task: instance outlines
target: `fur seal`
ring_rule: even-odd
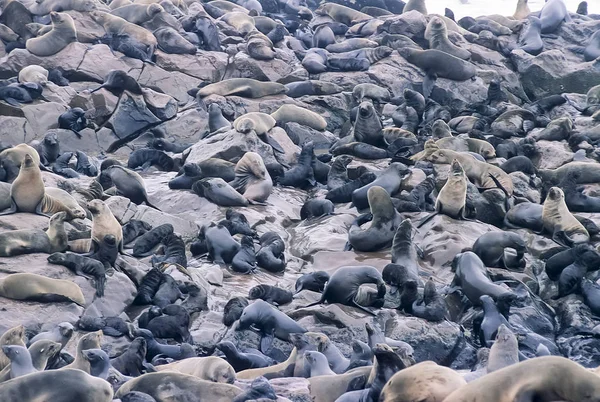
[[[90,364],[83,353],[84,351],[92,349],[100,349],[101,342],[102,338],[102,331],[97,331],[88,333],[81,337],[77,345],[77,352],[74,361],[70,364],[60,369],[78,369],[83,371],[89,374],[91,369]]]
[[[2,166],[6,172],[6,176],[5,180],[12,183],[17,176],[27,154],[31,156],[36,166],[40,166],[40,157],[36,149],[26,144],[22,143],[4,150],[0,152],[0,159]]]
[[[424,287],[422,305],[418,304],[415,300],[410,307],[404,309],[408,312],[408,313],[431,322],[436,322],[443,321],[446,317],[448,313],[448,309],[444,297],[440,294],[439,294],[431,277],[426,283]]]
[[[22,273],[15,273],[7,276],[0,281],[0,296],[16,300],[27,300],[36,301],[44,303],[70,301],[85,306],[85,299],[78,285],[70,281],[65,280],[53,279],[34,274]]]
[[[227,341],[223,341],[217,344],[217,348],[225,355],[227,361],[236,372],[250,369],[267,367],[272,365],[273,361],[265,356],[254,353],[241,353],[232,342]]]
[[[106,33],[115,36],[125,36],[145,45],[149,48],[148,54],[153,54],[158,43],[156,37],[148,30],[140,26],[131,23],[122,18],[103,11],[96,10],[89,13],[90,17],[97,23],[101,25],[105,29]]]
[[[337,269],[326,285],[320,300],[307,306],[309,307],[327,302],[330,303],[338,303],[355,307],[371,315],[375,315],[371,310],[357,304],[355,300],[356,295],[360,286],[369,283],[376,284],[378,291],[378,298],[382,299],[385,294],[386,290],[385,284],[379,271],[373,267],[369,266],[344,266]]]
[[[93,377],[86,373],[80,370],[69,369],[61,370],[52,370],[39,372],[17,378],[13,380],[0,384],[0,399],[5,400],[28,402],[33,402],[41,400],[63,401],[76,400],[94,402],[108,402],[112,401],[113,395],[113,391],[109,383],[102,379]]]
[[[552,33],[557,30],[562,21],[571,22],[571,18],[563,0],[549,0],[544,5],[540,13],[540,18],[542,26],[541,31],[542,34],[547,34]]]
[[[200,89],[197,94],[198,97],[202,98],[212,94],[223,96],[230,96],[234,95],[249,98],[259,98],[267,96],[280,94],[286,92],[286,87],[282,84],[271,82],[263,82],[247,78],[233,78],[210,84]]]
[[[341,93],[343,88],[336,84],[324,81],[314,80],[306,80],[304,81],[293,82],[285,85],[287,89],[286,95],[292,98],[298,98],[307,95],[328,95]]]
[[[295,287],[295,292],[298,293],[303,290],[309,290],[315,292],[321,292],[325,289],[325,284],[329,281],[330,277],[328,273],[324,271],[318,271],[303,275],[296,280]]]
[[[232,297],[226,304],[224,308],[223,317],[223,322],[227,327],[231,326],[234,322],[240,318],[244,308],[248,306],[248,300],[244,297]]]
[[[163,7],[158,3],[148,4],[139,4],[133,3],[119,7],[111,11],[111,14],[119,17],[133,24],[141,25],[145,22],[150,21],[155,15],[164,11]]]
[[[48,81],[48,70],[41,66],[37,65],[30,65],[23,68],[19,71],[18,78],[19,82],[23,83],[26,82],[33,82],[37,83],[41,85],[45,85]]]
[[[123,244],[125,245],[130,243],[142,235],[146,233],[152,229],[152,226],[148,223],[144,221],[132,219],[128,222],[122,227],[123,237]]]
[[[343,374],[331,375],[325,375],[314,377],[308,379],[309,384],[310,396],[314,401],[327,402],[334,402],[345,393],[350,390],[362,389],[367,383],[372,367],[358,367]]]
[[[448,34],[446,24],[442,18],[437,16],[433,16],[427,25],[425,32],[425,37],[429,42],[429,48],[438,50],[447,53],[464,60],[468,60],[471,56],[470,52],[455,45],[448,39]]]
[[[457,389],[443,400],[447,402],[456,402],[468,400],[475,402],[498,402],[505,401],[507,396],[517,398],[521,396],[527,397],[538,395],[554,395],[548,398],[577,401],[593,401],[600,397],[600,389],[596,375],[578,364],[563,357],[553,356],[545,356],[524,361],[489,374]]]
[[[176,372],[168,371],[161,371],[163,372],[148,373],[136,378],[130,380],[121,386],[115,395],[118,398],[132,391],[137,391],[142,392],[151,396],[159,402],[165,402],[171,400],[181,399],[194,400],[205,399],[217,402],[230,402],[242,392],[238,387],[225,383],[216,383],[200,379],[194,376]]]
[[[334,205],[330,200],[324,199],[310,199],[305,202],[302,207],[300,213],[300,217],[302,220],[318,218],[324,216],[333,214],[334,209]]]
[[[144,170],[152,166],[156,166],[165,171],[172,171],[175,164],[173,159],[166,152],[159,150],[147,148],[141,148],[133,151],[129,156],[127,166],[130,169],[134,169],[140,167]]]
[[[569,211],[565,203],[563,191],[557,187],[551,187],[543,205],[542,218],[544,229],[552,234],[552,239],[561,245],[566,244],[571,246],[580,243],[587,243],[590,238],[589,234],[585,228]]]
[[[316,182],[314,176],[314,171],[312,165],[312,161],[314,158],[314,142],[308,141],[302,147],[301,152],[296,165],[292,168],[284,173],[284,175],[276,178],[277,183],[284,186],[290,186],[302,188],[309,186],[315,186]]]
[[[200,379],[217,383],[221,383],[234,384],[236,377],[234,368],[226,361],[220,357],[210,356],[208,357],[194,357],[175,362],[169,364],[156,367],[158,371],[171,370],[184,374],[191,375]]]
[[[304,357],[309,373],[309,378],[314,377],[326,375],[337,375],[329,367],[327,358],[321,353],[316,351],[307,351],[304,353]]]
[[[298,357],[297,348],[294,347],[287,360],[281,363],[263,368],[245,370],[237,373],[236,375],[237,379],[243,379],[252,380],[262,376],[269,379],[274,378],[289,377],[293,375],[296,362]]]
[[[218,224],[218,225],[209,227],[203,226],[200,230],[200,235],[206,239],[207,249],[209,260],[213,261],[218,264],[226,264],[230,263],[240,249],[240,244],[233,238],[228,230],[225,226]]]
[[[285,244],[282,238],[275,232],[266,232],[259,239],[261,247],[256,254],[257,265],[262,268],[274,273],[285,271],[286,262],[284,253],[285,249]]]
[[[48,229],[44,231],[37,229],[27,229],[17,230],[0,233],[0,256],[7,257],[24,254],[35,253],[52,253],[66,250],[68,246],[68,241],[67,234],[64,228],[64,223],[66,219],[66,212],[60,212],[51,216]]]
[[[513,332],[505,325],[501,324],[498,329],[495,341],[491,347],[487,367],[487,372],[490,373],[520,362],[519,361],[519,352],[517,339]]]
[[[225,206],[229,207],[236,206],[249,206],[249,201],[234,188],[229,184],[220,178],[204,178],[193,184],[192,189],[196,194],[220,206]]]
[[[90,249],[93,253],[100,249],[106,235],[110,235],[114,236],[118,251],[124,254],[123,245],[123,234],[121,226],[108,206],[101,200],[96,199],[91,201],[87,204],[89,210],[92,214],[91,248]]]
[[[28,39],[26,43],[26,49],[33,54],[40,57],[45,57],[53,55],[64,49],[69,43],[77,41],[76,29],[73,19],[69,14],[52,11],[50,14],[52,25],[51,31],[39,37]]]
[[[136,337],[130,344],[125,352],[117,357],[111,360],[111,365],[117,370],[124,375],[132,376],[136,377],[141,375],[143,365],[147,351],[147,345],[146,340],[142,337]]]
[[[57,264],[65,266],[77,274],[86,277],[92,277],[95,283],[96,295],[103,298],[106,279],[106,271],[104,265],[100,262],[94,259],[72,253],[67,253],[55,252],[48,257],[48,261],[53,264]]]
[[[368,189],[368,200],[370,208],[370,214],[364,214],[358,217],[353,223],[349,230],[348,237],[348,241],[351,246],[358,251],[377,251],[390,246],[394,237],[396,230],[402,221],[402,218],[395,209],[389,195],[386,190],[378,186],[374,186]],[[370,220],[371,226],[365,230],[361,229],[361,225]]]
[[[519,0],[517,1],[517,5],[514,15],[513,13],[513,17],[517,20],[521,20],[527,18],[531,12],[528,6],[528,0]]]
[[[50,331],[43,332],[39,333],[28,341],[31,347],[35,342],[43,340],[50,340],[59,343],[61,347],[65,347],[67,343],[70,339],[73,333],[74,329],[73,325],[68,322],[62,322]]]
[[[95,92],[101,89],[101,88],[105,88],[114,93],[118,95],[122,94],[122,92],[126,90],[134,94],[138,95],[142,95],[142,90],[140,86],[136,80],[125,72],[121,70],[113,70],[115,69],[109,71],[107,75],[104,78],[102,85],[92,90],[91,93]]]
[[[291,303],[293,296],[292,292],[270,285],[262,284],[251,288],[248,295],[248,299],[253,300],[257,299],[261,299],[267,302],[276,306]]]
[[[264,353],[270,349],[274,337],[284,340],[288,339],[290,333],[303,333],[307,331],[285,314],[276,309],[266,302],[262,300],[257,300],[244,309],[238,323],[237,330],[243,330],[253,326],[259,329],[262,335],[260,346],[260,350]]]
[[[443,401],[449,395],[465,386],[467,384],[461,375],[449,368],[437,365],[436,363],[429,361],[425,361],[404,369],[398,372],[392,376],[382,389],[380,399],[378,399],[382,402],[414,401],[431,402]]]
[[[353,193],[357,190],[371,183],[377,179],[375,173],[366,171],[358,178],[340,186],[333,189],[329,190],[325,198],[335,203],[340,203],[351,202]]]
[[[354,125],[354,136],[357,141],[366,143],[371,145],[378,146],[383,145],[383,135],[381,122],[372,103],[368,101],[362,101],[358,107],[358,115]]]
[[[501,231],[503,232],[489,232],[484,234],[477,239],[473,246],[473,252],[480,257],[485,266],[489,267],[508,268],[506,269],[520,267],[521,263],[524,263],[523,258],[527,248],[525,241],[517,234],[513,232]],[[510,266],[505,259],[505,248],[511,248],[515,250],[517,254],[516,259],[518,263],[518,267]]]
[[[133,256],[138,257],[145,257],[154,253],[154,249],[169,235],[173,234],[174,228],[169,222],[156,227],[145,233],[136,240],[133,249]]]
[[[216,103],[212,103],[208,106],[209,118],[209,133],[214,133],[222,129],[228,129],[232,127],[231,123],[226,119],[224,117],[221,110],[220,106]]]
[[[285,123],[291,122],[295,122],[302,125],[310,127],[316,130],[325,130],[327,123],[322,116],[314,112],[295,105],[285,104],[278,108],[275,112],[271,113],[271,117],[273,117],[278,125],[283,127]]]
[[[138,173],[124,167],[115,165],[103,170],[98,179],[100,183],[105,190],[115,185],[118,194],[130,199],[134,203],[138,205],[144,202],[150,207],[159,210],[161,210],[149,202],[143,178]]]
[[[315,10],[315,14],[320,15],[327,15],[335,21],[345,24],[350,26],[358,22],[373,19],[370,15],[366,14],[345,6],[338,4],[328,2],[321,5]]]
[[[25,346],[25,329],[23,325],[20,325],[7,329],[0,337],[0,346],[14,345],[21,346]],[[7,356],[2,352],[0,347],[0,369],[4,369],[10,362]]]
[[[366,209],[369,205],[368,200],[368,192],[371,187],[378,186],[383,188],[390,195],[394,195],[399,190],[404,175],[409,172],[408,168],[404,164],[397,162],[393,162],[380,174],[378,178],[366,185],[352,192],[352,201],[358,210]]]
[[[259,154],[252,152],[246,152],[243,157],[239,160],[234,169],[235,175],[235,179],[229,184],[234,188],[249,202],[256,203],[264,203],[271,193],[273,186],[273,182],[266,167],[262,158]]]

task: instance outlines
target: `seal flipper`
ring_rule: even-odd
[[[285,152],[282,147],[275,139],[271,137],[267,134],[264,135],[264,136],[266,140],[265,142],[270,145],[273,149],[273,150],[278,152],[281,153],[285,153]]]
[[[271,328],[269,332],[269,333],[264,332],[264,328],[263,331],[263,335],[260,342],[260,351],[265,354],[268,354],[271,349],[273,341],[274,341],[274,335],[275,329]]]
[[[360,305],[353,300],[352,301],[352,305],[357,308],[373,316],[376,316],[376,313],[365,307]]]
[[[422,87],[423,96],[427,99],[429,98],[431,94],[437,78],[436,74],[430,72],[426,72],[426,74],[423,80]]]
[[[148,199],[147,200],[147,196],[144,201],[146,204],[148,206],[152,208],[162,212],[159,208],[150,203]]]
[[[12,106],[19,107],[22,105],[16,100],[13,98],[7,97],[3,99],[5,102]]]
[[[0,216],[13,214],[17,212],[18,209],[16,203],[15,203],[13,198],[11,196],[11,204],[10,208],[0,213]]]
[[[51,217],[51,216],[47,214],[42,211],[43,203],[44,199],[36,206],[35,213],[42,216]]]
[[[434,217],[440,213],[438,211],[434,211],[436,212],[433,212],[423,219],[417,226],[417,228],[419,228],[421,227],[430,220]]]

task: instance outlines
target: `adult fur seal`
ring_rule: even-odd
[[[547,34],[552,33],[557,30],[562,21],[571,22],[571,18],[563,0],[550,0],[545,3],[540,13],[541,27],[541,34]]]
[[[223,96],[228,96],[235,95],[248,98],[259,98],[267,96],[280,94],[286,92],[286,87],[282,84],[271,82],[263,82],[248,78],[232,78],[208,85],[200,89],[197,94],[198,97],[202,98],[212,94]]]
[[[245,370],[238,373],[236,375],[238,379],[254,379],[263,376],[266,378],[277,378],[293,376],[296,362],[298,357],[297,348],[294,347],[287,360],[281,363],[263,368]]]
[[[25,346],[25,329],[23,325],[18,325],[18,326],[10,328],[4,332],[0,338],[0,346],[11,345]],[[4,369],[10,362],[9,360],[0,349],[0,369]]]
[[[230,207],[233,206],[249,206],[249,201],[232,187],[232,186],[220,178],[204,178],[193,184],[192,189],[198,195],[207,199],[217,205]]]
[[[449,41],[446,24],[442,18],[434,15],[430,20],[426,28],[425,37],[429,42],[429,48],[439,50],[464,60],[468,59],[472,56],[470,52],[455,45]]]
[[[336,271],[330,278],[326,285],[320,300],[307,306],[309,307],[327,302],[330,303],[338,303],[355,307],[372,315],[376,315],[370,310],[357,304],[355,300],[356,295],[360,286],[369,283],[377,285],[378,293],[379,298],[383,298],[386,292],[386,288],[380,272],[372,266],[345,266],[337,269]]]
[[[589,234],[585,228],[569,211],[565,203],[563,191],[557,187],[551,187],[543,205],[542,218],[544,229],[552,234],[552,239],[561,244],[565,244],[570,246],[580,243],[587,243],[590,238]]]
[[[252,152],[246,152],[236,165],[234,170],[235,174],[235,179],[230,183],[232,187],[242,194],[244,198],[253,203],[261,203],[265,202],[271,193],[273,187],[273,183],[262,158],[259,154]]]
[[[230,402],[237,396],[242,393],[241,389],[230,384],[210,382],[190,375],[169,371],[164,371],[155,373],[148,373],[134,379],[130,380],[121,386],[115,396],[119,398],[132,391],[137,391],[142,392],[151,396],[158,402],[165,402],[175,400],[208,400],[216,402]]]
[[[513,232],[502,231],[500,232],[489,232],[484,234],[477,239],[473,246],[473,252],[480,257],[485,266],[489,267],[508,268],[518,268],[523,259],[524,255],[527,250],[526,244],[522,237]],[[517,252],[516,259],[518,263],[517,267],[509,265],[505,259],[505,248],[512,248]]]
[[[487,367],[487,372],[490,373],[520,362],[519,361],[519,354],[518,343],[515,335],[505,324],[501,324],[498,329],[495,341],[490,350]]]
[[[380,401],[385,402],[412,401],[433,402],[444,401],[446,397],[456,390],[460,389],[466,385],[466,382],[460,374],[449,368],[437,365],[436,363],[429,361],[425,361],[404,369],[393,375],[383,388],[381,392]]]
[[[69,43],[77,41],[76,28],[73,20],[71,16],[65,13],[60,13],[53,11],[49,13],[52,23],[52,30],[49,32],[39,37],[27,40],[26,45],[26,49],[33,54],[40,57],[45,57],[53,55],[59,52],[66,47]]]
[[[256,259],[258,266],[274,273],[279,272],[283,272],[285,269],[286,263],[284,251],[285,251],[285,244],[282,238],[275,232],[267,232],[262,235],[259,240],[262,248],[256,253]]]
[[[368,200],[370,208],[370,214],[364,214],[358,217],[353,223],[349,230],[348,237],[348,241],[351,246],[358,251],[377,251],[390,246],[394,237],[396,230],[402,221],[402,217],[395,209],[389,194],[381,187],[375,186],[368,189]],[[361,229],[361,226],[370,220],[371,226],[365,230]]]
[[[571,401],[584,401],[591,402],[600,399],[600,385],[595,374],[589,371],[578,364],[563,357],[553,356],[545,356],[528,360],[502,369],[489,374],[457,389],[444,399],[445,402],[456,402],[468,400],[474,402],[503,402],[509,400],[517,400],[521,397],[526,398],[542,398]]]
[[[83,306],[85,305],[85,300],[82,292],[78,285],[70,281],[48,278],[37,274],[21,273],[11,274],[0,280],[0,296],[16,300],[25,300],[36,301],[45,303],[58,302],[73,302]]]
[[[101,331],[94,331],[86,334],[78,340],[77,349],[75,359],[72,363],[64,367],[63,369],[78,369],[83,371],[89,374],[90,370],[90,364],[83,353],[86,350],[95,349],[99,349],[101,344],[102,336],[103,336]]]
[[[371,145],[378,146],[383,145],[383,135],[381,122],[372,103],[368,101],[362,101],[358,107],[358,115],[354,125],[354,136],[357,141],[366,143]]]
[[[118,250],[122,253],[124,253],[123,246],[123,234],[121,226],[108,206],[102,200],[93,200],[88,203],[88,208],[92,214],[93,218],[92,222],[91,241],[91,251],[94,252],[98,251],[104,241],[105,236],[110,235],[114,236]]]
[[[220,357],[212,356],[208,357],[196,357],[190,358],[164,365],[156,366],[157,370],[161,371],[166,370],[172,370],[184,374],[191,375],[200,379],[217,383],[221,383],[234,384],[236,377],[234,368],[226,361]]]
[[[285,123],[294,122],[310,127],[316,130],[323,130],[327,127],[327,123],[322,116],[312,111],[293,105],[284,104],[270,115],[275,119],[278,125],[283,127]]]
[[[131,23],[122,18],[103,11],[96,10],[89,13],[89,14],[94,21],[103,26],[107,34],[126,36],[138,42],[143,44],[149,48],[148,54],[153,54],[158,43],[156,37],[148,30],[140,26]]]
[[[138,205],[144,202],[150,207],[160,210],[158,208],[149,202],[143,178],[138,173],[124,167],[115,165],[103,170],[99,178],[102,187],[106,190],[112,186],[116,187],[118,194],[130,199],[133,202]]]
[[[378,178],[366,185],[356,190],[352,194],[352,201],[358,210],[364,209],[369,206],[368,199],[368,192],[371,187],[377,186],[381,187],[388,192],[389,195],[393,195],[397,192],[401,185],[402,181],[404,175],[409,172],[408,168],[404,164],[397,162],[393,162],[380,174]]]
[[[33,402],[43,400],[58,402],[76,401],[103,402],[110,402],[113,398],[113,391],[109,383],[102,379],[93,377],[81,370],[68,369],[64,370],[51,370],[34,373],[0,384],[0,399],[8,401]]]
[[[7,257],[23,254],[34,253],[50,253],[67,250],[68,244],[68,239],[64,227],[64,223],[66,219],[66,212],[59,212],[51,217],[49,224],[49,228],[45,231],[37,229],[27,229],[17,230],[0,233],[0,256]]]
[[[222,352],[233,369],[237,372],[249,369],[267,367],[273,363],[272,359],[257,353],[241,353],[232,342],[226,341],[221,341],[216,347]]]
[[[318,7],[315,11],[315,14],[320,15],[327,15],[335,21],[345,24],[349,26],[361,21],[369,20],[373,18],[367,14],[358,11],[348,7],[341,5],[327,2]]]
[[[276,309],[266,302],[262,300],[257,300],[245,308],[239,320],[239,324],[237,330],[247,329],[252,325],[259,329],[262,335],[260,346],[263,353],[270,349],[274,337],[284,340],[288,339],[290,333],[303,333],[307,331],[285,314]]]

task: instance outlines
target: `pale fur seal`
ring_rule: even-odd
[[[389,195],[387,191],[381,187],[377,186],[373,186],[368,191],[368,200],[370,208],[370,214],[364,214],[358,217],[353,223],[349,230],[348,237],[348,242],[355,250],[371,252],[380,250],[387,247],[391,246],[394,235],[402,220],[400,214],[396,211]],[[371,219],[371,226],[367,229],[362,229],[361,226],[369,221]]]
[[[473,138],[455,137],[450,136],[450,137],[441,138],[435,142],[437,146],[442,149],[448,149],[460,152],[471,152],[479,154],[485,159],[492,159],[496,157],[496,153],[494,148],[488,141]],[[444,120],[439,120],[435,123],[442,122]]]
[[[237,379],[253,380],[263,375],[266,379],[275,378],[290,377],[294,375],[295,364],[298,357],[297,349],[295,346],[286,361],[272,366],[262,368],[250,369],[241,371],[236,374]]]
[[[85,305],[85,300],[82,292],[78,285],[68,280],[63,280],[48,278],[40,275],[24,273],[11,274],[0,280],[0,296],[16,300],[28,300],[42,302],[58,302],[71,301],[83,306]]]
[[[48,76],[49,72],[44,67],[37,65],[30,65],[23,68],[19,71],[18,79],[20,83],[31,82],[37,83],[41,85],[45,85],[48,81]]]
[[[512,17],[516,19],[517,20],[522,20],[528,17],[531,12],[528,6],[528,0],[518,0],[515,12]]]
[[[140,25],[152,19],[157,14],[165,11],[160,4],[154,3],[149,5],[132,3],[132,4],[125,5],[112,10],[111,14],[120,17],[131,23]]]
[[[213,356],[207,357],[194,357],[164,365],[156,366],[156,369],[160,371],[169,370],[193,376],[200,379],[217,383],[223,383],[232,384],[235,382],[236,376],[234,369],[227,361],[222,358]]]
[[[498,328],[496,339],[490,349],[487,367],[487,372],[490,373],[511,365],[519,363],[519,351],[517,339],[515,335],[505,324],[501,324]]]
[[[0,346],[12,345],[25,346],[25,329],[23,325],[19,325],[6,330],[0,337]],[[2,352],[0,347],[0,369],[4,369],[10,362],[7,356]]]
[[[563,191],[557,187],[551,187],[543,205],[542,216],[542,221],[545,230],[552,234],[552,239],[562,245],[566,245],[571,246],[580,243],[587,243],[590,238],[589,234],[585,228],[570,212],[566,204]]]
[[[131,391],[137,391],[142,392],[151,396],[158,402],[165,402],[179,400],[187,400],[192,401],[205,400],[213,402],[230,402],[242,392],[238,387],[224,383],[217,383],[203,380],[190,375],[169,371],[162,371],[164,372],[149,373],[130,380],[121,386],[115,396],[119,398]]]
[[[276,124],[276,120],[271,116],[265,113],[259,112],[249,112],[237,118],[233,123],[233,127],[240,133],[248,133],[253,130],[258,136],[268,133]]]
[[[61,202],[46,194],[44,185],[40,169],[30,154],[26,154],[17,178],[12,183],[10,192],[11,200],[11,208],[1,213],[0,215],[5,215],[17,212],[25,212],[34,213],[47,216],[49,214],[63,211],[70,215],[72,214],[79,215],[79,213],[72,211]]]
[[[77,401],[96,402],[111,402],[113,398],[113,391],[110,384],[105,380],[91,376],[80,370],[67,369],[69,370],[51,370],[34,373],[0,384],[0,400],[7,401],[32,402],[42,401],[63,402]]]
[[[29,39],[26,43],[26,49],[31,53],[40,57],[44,57],[53,55],[64,49],[69,43],[77,41],[76,28],[72,17],[68,14],[55,12],[49,12],[52,23],[52,30],[49,32],[39,37]]]
[[[351,390],[357,389],[350,385],[359,384],[366,384],[369,376],[372,370],[371,366],[359,367],[351,370],[343,374],[335,375],[325,375],[314,377],[308,379],[309,385],[310,395],[313,401],[324,402],[334,402],[350,389]],[[361,385],[356,388],[360,389]]]
[[[253,203],[261,203],[265,202],[272,192],[273,187],[273,183],[262,158],[259,154],[252,152],[246,152],[242,158],[238,162],[235,167],[235,179],[229,184],[244,196],[244,198]]]
[[[468,59],[472,56],[470,52],[455,45],[448,39],[448,34],[446,24],[442,18],[437,16],[433,16],[426,27],[425,37],[429,42],[429,49],[436,49],[452,55],[464,60]]]
[[[322,116],[314,112],[298,106],[289,104],[284,104],[275,111],[271,115],[276,121],[279,126],[283,127],[285,123],[291,122],[295,122],[302,125],[310,127],[316,130],[323,130],[327,127],[327,123]]]
[[[117,35],[126,36],[131,38],[150,47],[148,54],[152,54],[158,43],[156,37],[148,30],[140,26],[131,23],[122,18],[99,10],[96,10],[89,13],[94,21],[103,26],[107,34],[112,35]]]
[[[123,235],[122,228],[110,209],[103,201],[95,199],[89,202],[88,207],[93,217],[92,223],[91,240],[92,241],[91,248],[92,252],[97,251],[100,247],[106,235],[110,235],[115,236],[117,247],[122,254],[123,252]]]
[[[537,400],[554,400],[592,402],[600,400],[600,382],[597,375],[578,364],[564,357],[552,356],[545,356],[527,360],[491,373],[457,389],[444,399],[444,402],[499,402]]]
[[[361,21],[370,20],[373,18],[369,15],[345,6],[339,4],[327,2],[318,7],[315,11],[315,14],[320,15],[327,15],[335,21],[345,24],[349,26]]]
[[[202,88],[198,91],[197,96],[202,98],[212,94],[223,96],[227,96],[234,95],[249,98],[258,98],[285,93],[287,89],[283,84],[272,82],[263,82],[248,78],[232,78],[208,85]]]
[[[404,7],[403,12],[404,13],[406,13],[410,11],[417,11],[422,14],[424,15],[428,15],[427,9],[425,4],[425,0],[409,0]]]
[[[3,168],[6,172],[6,177],[4,180],[11,183],[18,175],[26,154],[29,154],[33,159],[35,165],[39,166],[40,162],[40,157],[36,149],[26,144],[22,143],[10,148],[3,150],[0,154],[0,162]]]
[[[77,345],[77,349],[75,359],[72,363],[62,368],[63,369],[76,369],[81,370],[89,374],[91,369],[90,364],[83,353],[85,350],[96,349],[100,349],[102,337],[102,331],[98,330],[100,331],[91,332],[84,335],[80,338]]]
[[[45,232],[39,229],[26,229],[9,231],[0,233],[0,256],[7,257],[23,254],[36,253],[52,253],[65,251],[68,247],[68,238],[64,228],[64,223],[67,216],[65,212],[60,212],[53,215],[50,219],[48,228]]]
[[[454,391],[461,388],[467,384],[463,377],[455,371],[449,368],[438,365],[431,361],[425,361],[404,369],[393,375],[383,388],[379,401],[384,402],[408,402],[412,401],[429,402],[441,402]]]
[[[54,11],[56,12],[67,11],[89,12],[97,8],[97,3],[93,0],[36,0],[29,8],[30,12],[35,15],[46,15]]]

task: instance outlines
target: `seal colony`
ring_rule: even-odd
[[[0,401],[189,401],[304,400],[323,402],[380,401],[600,401],[600,287],[599,283],[600,144],[600,15],[583,1],[574,13],[562,0],[548,0],[540,10],[530,10],[526,0],[514,1],[515,14],[457,17],[450,8],[442,15],[428,13],[427,0],[374,0],[317,2],[313,0],[159,0],[4,0],[0,6]]]

